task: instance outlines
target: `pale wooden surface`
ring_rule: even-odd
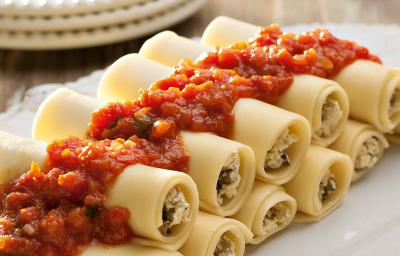
[[[400,24],[400,0],[209,0],[208,4],[196,15],[171,29],[184,36],[199,36],[209,22],[215,17],[221,15],[226,15],[261,25],[275,22],[287,25],[299,23],[326,22],[351,22]],[[0,50],[0,112],[5,109],[13,102],[22,98],[25,90],[33,86],[44,83],[57,83],[75,80],[80,77],[88,74],[94,70],[102,68],[110,64],[119,57],[127,53],[136,51],[145,38],[107,46],[77,50],[28,52],[20,51]]]

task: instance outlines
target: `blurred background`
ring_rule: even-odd
[[[76,6],[81,0],[73,0],[65,7],[46,6],[46,0],[33,0],[33,6],[26,0],[21,1],[11,0],[0,0],[0,111],[4,111],[11,104],[22,99],[26,90],[36,85],[47,83],[62,83],[75,80],[96,70],[105,68],[122,55],[137,51],[146,38],[163,29],[169,29],[188,37],[200,36],[209,22],[216,16],[225,15],[260,25],[265,25],[273,22],[288,25],[303,23],[361,23],[400,24],[400,0],[207,0],[174,0],[119,0],[97,3],[96,0],[88,1],[92,4],[76,11]],[[91,35],[98,36],[96,29],[87,26],[84,33],[79,31],[68,32],[69,21],[77,27],[85,25],[80,21],[88,15],[97,16],[97,20],[92,17],[88,23],[101,24],[111,20],[116,23],[125,21],[116,26],[123,32],[114,38],[114,29],[103,29],[100,39],[90,40]],[[72,39],[64,36],[66,32],[73,35]],[[157,14],[145,15],[151,13],[158,7]],[[124,24],[131,21],[132,28]],[[141,31],[134,31],[136,27],[141,27]],[[158,20],[157,15],[167,18]],[[100,11],[101,3],[106,7]],[[100,46],[93,46],[97,40]],[[137,21],[135,15],[142,17]],[[131,10],[132,16],[126,16]],[[57,5],[64,0],[58,0]]]

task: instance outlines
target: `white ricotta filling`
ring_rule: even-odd
[[[327,137],[331,135],[334,131],[338,125],[340,121],[343,116],[343,112],[338,102],[339,101],[334,100],[330,98],[327,98],[323,105],[322,109],[321,120],[321,126],[316,132],[317,135],[321,137]]]
[[[329,171],[324,175],[319,185],[319,189],[318,196],[320,201],[322,202],[326,201],[329,197],[336,189],[337,188],[336,183],[336,178],[334,174]]]
[[[224,203],[224,199],[229,199],[233,197],[237,194],[237,190],[240,184],[241,178],[239,171],[240,167],[240,155],[237,151],[230,154],[225,163],[220,173],[216,187],[217,191],[217,200],[220,205]]]
[[[380,142],[377,137],[371,136],[373,137],[368,138],[362,145],[358,152],[355,162],[355,168],[358,172],[359,171],[370,168],[376,165],[376,164],[379,160],[382,154],[383,149],[383,145]]]
[[[289,129],[286,129],[278,138],[270,150],[267,151],[264,164],[264,169],[267,171],[274,170],[278,169],[284,165],[290,165],[290,159],[286,151],[291,146],[299,141],[299,137],[295,134],[289,132]]]
[[[263,223],[263,229],[267,232],[265,233],[270,233],[276,230],[282,226],[283,226],[287,225],[289,220],[291,216],[291,212],[288,206],[281,202],[279,202],[271,208],[269,209],[264,218]]]
[[[172,227],[173,227],[182,223],[190,221],[189,203],[187,202],[185,197],[183,193],[180,189],[175,187],[169,191],[167,195],[164,203],[162,215],[163,223],[161,227],[159,228],[162,234],[166,236],[172,233]]]
[[[214,251],[214,256],[235,256],[235,245],[231,239],[224,235],[222,235]]]

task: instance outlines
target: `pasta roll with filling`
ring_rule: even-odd
[[[291,86],[281,98],[277,105],[280,107],[299,114],[307,118],[311,125],[313,142],[322,146],[326,146],[332,143],[340,134],[344,130],[344,125],[348,117],[349,109],[348,99],[345,92],[336,82],[309,75],[296,75]],[[193,41],[188,43],[189,39],[177,35],[171,32],[165,36],[157,35],[146,42],[140,53],[147,57],[164,64],[169,65],[176,65],[180,59],[187,59],[194,60],[199,56],[192,53],[196,53],[209,51],[209,48]],[[172,51],[166,50],[172,47],[178,49],[186,49],[183,51]],[[171,64],[171,60],[178,60],[173,64]],[[163,54],[155,54],[155,53],[163,52]]]
[[[286,193],[282,187],[273,185],[268,185],[257,180],[248,199],[239,212],[232,217],[238,220],[247,226],[252,232],[254,236],[248,243],[255,244],[260,243],[272,235],[284,229],[291,223],[295,216],[297,209],[297,204],[295,199]]]
[[[168,66],[174,66],[178,64],[182,59],[187,59],[194,60],[200,56],[204,52],[213,50],[213,48],[207,46],[199,47],[197,42],[194,41],[187,38],[178,36],[177,34],[171,31],[163,31],[154,36],[146,41],[142,46],[139,52],[139,54],[148,58],[149,59],[157,61],[164,64]]]
[[[201,202],[201,208],[206,211],[222,216],[226,216],[231,215],[238,211],[247,196],[250,192],[254,182],[255,176],[255,165],[254,154],[251,148],[242,144],[207,133],[197,133],[183,132],[182,135],[185,146],[190,154],[189,173],[194,179],[196,183],[200,194]],[[72,135],[78,136],[86,133],[87,125],[90,121],[90,115],[86,120],[79,118],[74,118],[74,113],[81,111],[91,113],[97,109],[97,104],[82,104],[82,106],[71,106],[67,109],[53,109],[51,113],[54,117],[69,110],[68,117],[69,126],[73,126],[73,130],[77,134],[72,134],[62,129],[63,123],[58,122],[58,118],[43,118],[39,120],[47,120],[46,125],[39,122],[34,123],[39,127],[44,127],[46,130],[48,125],[61,132],[54,132],[35,139],[40,139],[49,142],[57,138]],[[57,98],[57,106],[63,106],[65,98],[56,96],[61,92],[57,91],[48,97]],[[82,96],[72,91],[69,95],[75,95],[78,99]],[[42,113],[47,113],[45,105]],[[45,134],[45,133],[39,130],[39,134]]]
[[[309,75],[296,75],[291,86],[281,97],[277,105],[285,109],[299,114],[303,116],[309,121],[312,128],[312,137],[313,143],[322,146],[327,146],[333,143],[340,135],[343,131],[349,114],[349,102],[345,91],[334,81]]]
[[[93,245],[84,250],[81,254],[81,256],[107,256],[111,255],[120,256],[129,256],[133,255],[148,256],[183,256],[178,252],[171,252],[154,248],[135,245],[133,244],[125,244],[127,245],[107,246]]]
[[[140,88],[148,85],[167,76],[173,72],[174,70],[149,59],[143,57],[135,53],[124,56],[120,58],[109,67],[108,67],[101,80],[97,92],[97,98],[102,101],[111,102],[119,101],[122,99],[133,99],[139,97],[139,90],[134,88]],[[155,68],[159,72],[153,72]],[[140,65],[140,69],[135,68]]]
[[[371,124],[379,130],[383,132],[391,132],[400,122],[400,71],[396,70],[387,66],[366,60],[358,60],[344,68],[334,79],[341,84],[347,93],[351,104],[350,114],[354,119]]]
[[[233,111],[235,115],[235,120],[232,138],[237,141],[250,146],[255,153],[256,161],[257,178],[262,181],[278,185],[284,184],[294,177],[300,168],[310,143],[311,134],[309,125],[306,119],[294,113],[289,112],[266,103],[252,99],[239,99],[235,105]]]
[[[382,132],[390,132],[400,123],[400,72],[390,67],[367,60],[356,60],[355,62],[345,67],[333,79],[341,85],[347,93],[351,107],[349,113],[352,118],[372,125]],[[261,29],[257,26],[225,17],[218,17],[209,24],[204,33],[201,42],[207,45],[223,47],[236,42],[246,41],[257,33]]]
[[[241,256],[244,254],[245,244],[251,239],[252,235],[248,228],[237,220],[227,218],[223,218],[205,213],[200,212],[189,239],[179,251],[184,255],[197,256],[211,255],[218,256],[223,256],[230,255]]]
[[[31,163],[33,161],[37,162],[43,169],[46,165],[46,143],[20,137],[4,132],[0,132],[0,184],[3,184],[18,177],[22,174],[30,169]]]
[[[234,141],[230,140],[208,133],[204,133],[182,132],[183,141],[191,157],[189,165],[189,174],[193,179],[197,185],[200,196],[200,206],[201,210],[223,217],[232,215],[240,209],[248,196],[253,186],[255,177],[255,167],[254,154],[250,147]]]
[[[260,31],[260,27],[239,20],[224,16],[220,16],[212,20],[206,28],[202,36],[201,41],[204,45],[223,47],[229,46],[234,43],[247,41]]]
[[[370,125],[351,120],[349,120],[346,124],[344,132],[341,135],[330,147],[331,148],[342,153],[349,155],[353,162],[354,168],[352,178],[353,182],[359,179],[376,165],[382,156],[385,149],[389,147],[388,142],[383,134]]]
[[[199,204],[198,194],[196,186],[192,179],[185,173],[136,164],[128,167],[119,175],[107,194],[108,196],[104,206],[120,206],[129,210],[130,214],[130,218],[129,223],[135,235],[132,241],[136,244],[164,249],[170,251],[175,251],[182,246],[189,236],[197,216]]]
[[[347,193],[351,182],[353,167],[350,157],[334,150],[316,146],[310,146],[303,164],[298,173],[291,181],[284,185],[287,193],[296,199],[298,211],[295,221],[317,221],[322,219],[328,215],[333,211],[341,204]]]
[[[77,93],[66,88],[60,88],[47,97],[44,102],[42,102],[35,116],[32,128],[32,138],[49,142],[53,139],[73,135],[80,137],[86,137],[87,125],[91,117],[93,111],[101,107],[102,104],[94,99]]]
[[[199,43],[193,40],[180,36],[175,33],[170,31],[166,31],[158,34],[147,40],[140,49],[139,54],[143,56],[152,60],[170,67],[172,67],[179,64],[180,60],[187,59],[194,61],[201,56],[201,55],[214,50],[213,48]],[[168,49],[174,49],[172,50],[166,50]]]

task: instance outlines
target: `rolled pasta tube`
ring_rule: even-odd
[[[240,207],[251,190],[255,177],[255,171],[254,154],[250,148],[237,142],[232,141],[207,133],[198,133],[182,132],[184,143],[190,154],[189,173],[196,181],[201,197],[201,206],[203,210],[222,216],[226,216],[231,215],[238,211]],[[97,109],[97,104],[82,104],[78,105],[72,105],[67,109],[54,109],[50,112],[52,116],[58,116],[58,113],[64,113],[68,110],[67,116],[71,116],[68,120],[69,125],[76,134],[66,133],[58,133],[57,136],[51,136],[56,133],[49,134],[45,137],[41,137],[42,140],[50,142],[59,137],[70,135],[79,136],[86,133],[87,125],[90,121],[90,116],[85,120],[73,114],[81,111],[87,113],[92,112]],[[56,130],[62,131],[64,123],[58,122],[58,119],[50,117],[41,119],[46,120],[46,124],[37,123],[37,127],[43,127],[47,129],[47,125]],[[56,97],[56,106],[63,106],[67,103],[63,97]],[[71,93],[68,101],[73,100],[72,94],[79,99],[82,97],[76,93]],[[48,105],[43,108],[43,113],[47,113],[46,109]],[[93,101],[90,98],[89,103]],[[221,186],[218,190],[217,186]]]
[[[108,67],[101,80],[97,92],[97,98],[102,101],[110,102],[133,99],[139,97],[139,90],[134,88],[140,88],[151,84],[155,81],[164,78],[173,72],[173,69],[164,66],[159,64],[158,63],[134,53],[126,55],[120,58],[109,67]],[[155,68],[158,72],[153,72]],[[141,66],[138,70],[137,66]]]
[[[199,205],[198,192],[195,184],[191,178],[186,174],[181,172],[173,171],[137,164],[126,168],[117,178],[115,182],[108,192],[108,197],[105,203],[105,207],[118,205],[129,210],[131,216],[129,223],[135,235],[132,241],[136,244],[164,249],[170,251],[175,251],[182,246],[188,237],[196,219]]]
[[[181,59],[186,59],[195,60],[204,52],[213,50],[213,48],[205,46],[199,47],[199,44],[196,42],[187,38],[179,36],[175,33],[171,31],[165,31],[160,33],[159,33],[146,41],[140,49],[139,54],[144,56],[150,59],[164,64],[168,66],[173,66],[178,64]],[[168,49],[167,51],[164,49]]]
[[[350,157],[334,150],[316,146],[310,146],[303,164],[298,173],[291,181],[284,185],[286,192],[297,200],[298,212],[295,219],[297,221],[317,221],[322,219],[328,215],[339,206],[345,197],[350,186],[353,167]]]
[[[343,68],[333,80],[337,81],[345,90],[349,98],[350,106],[350,116],[354,119],[371,124],[383,132],[391,132],[400,122],[400,71],[368,60],[358,60],[353,63]],[[218,17],[209,24],[203,35],[202,42],[206,45],[224,47],[236,42],[245,41],[255,35],[260,29],[258,26],[225,17]],[[368,102],[368,104],[363,103]]]
[[[36,162],[43,168],[46,164],[46,143],[20,137],[4,132],[0,132],[0,184],[3,184],[18,177],[25,172],[27,172],[30,168],[32,161]]]
[[[230,140],[208,133],[203,133],[183,132],[182,135],[185,146],[191,157],[189,165],[189,174],[196,183],[200,197],[200,209],[222,217],[229,216],[237,212],[241,207],[247,198],[253,186],[255,177],[255,165],[254,154],[250,147],[234,141]]]
[[[246,41],[255,35],[260,31],[260,27],[228,17],[224,16],[219,16],[214,19],[206,28],[202,36],[201,42],[205,45],[216,47],[225,47],[238,42],[242,42]]]
[[[383,134],[370,125],[351,120],[346,123],[344,131],[341,135],[330,147],[335,150],[350,156],[353,162],[354,166],[352,178],[353,182],[361,178],[363,175],[374,167],[380,159],[385,149],[389,147],[388,142]]]
[[[197,256],[211,255],[218,256],[232,255],[239,256],[244,255],[245,244],[251,239],[252,235],[248,228],[237,220],[227,218],[223,218],[205,213],[199,211],[199,214],[191,234],[188,240],[179,251],[184,255]]]
[[[295,216],[297,209],[297,204],[295,199],[286,193],[282,187],[273,185],[268,185],[257,180],[248,199],[239,212],[231,217],[238,220],[249,228],[252,232],[254,236],[248,243],[255,244],[260,243],[272,235],[284,229],[291,223]]]
[[[108,256],[112,255],[117,256],[129,256],[133,255],[148,256],[183,256],[178,252],[171,252],[155,248],[140,246],[132,244],[123,244],[125,245],[108,246],[94,245],[90,246],[84,250],[81,254],[81,256]]]
[[[94,99],[77,93],[66,88],[61,88],[52,93],[40,106],[34,120],[32,128],[32,138],[49,142],[53,139],[71,135],[82,137],[86,137],[87,125],[91,117],[93,111],[99,108],[102,104]]]
[[[323,146],[327,146],[337,139],[343,129],[349,113],[349,105],[347,96],[345,92],[336,82],[310,75],[296,75],[291,86],[281,98],[277,105],[280,107],[299,114],[307,118],[311,125],[313,143]],[[207,47],[183,37],[181,37],[171,32],[166,34],[169,36],[156,36],[148,40],[144,52],[145,56],[163,64],[172,66],[177,64],[180,59],[194,59],[199,56],[199,53],[210,51]],[[220,30],[219,33],[227,33]],[[178,50],[168,50],[172,48]],[[174,64],[170,60],[175,60]],[[162,52],[164,54],[157,54]]]
[[[391,132],[400,122],[400,72],[387,66],[370,61],[364,60],[358,60],[344,68],[334,79],[344,88],[348,95],[351,105],[350,116],[357,120],[371,124],[379,130],[383,132]]]
[[[235,105],[233,111],[235,115],[235,121],[233,129],[233,139],[249,146],[253,149],[255,155],[256,163],[257,179],[273,184],[280,185],[286,183],[294,177],[300,168],[310,144],[311,133],[309,124],[305,118],[299,115],[284,110],[269,104],[253,99],[239,99]]]
[[[309,75],[296,75],[290,88],[281,96],[277,106],[304,116],[310,123],[312,130],[312,137],[313,143],[322,146],[327,146],[333,143],[340,135],[343,131],[349,114],[349,102],[345,91],[334,81]]]
[[[185,37],[180,36],[175,33],[170,31],[165,31],[167,32],[162,32],[147,40],[138,53],[152,60],[165,65],[172,67],[176,65],[183,59],[188,59],[194,61],[198,58],[204,53],[208,52],[213,51],[213,48],[199,43]]]

